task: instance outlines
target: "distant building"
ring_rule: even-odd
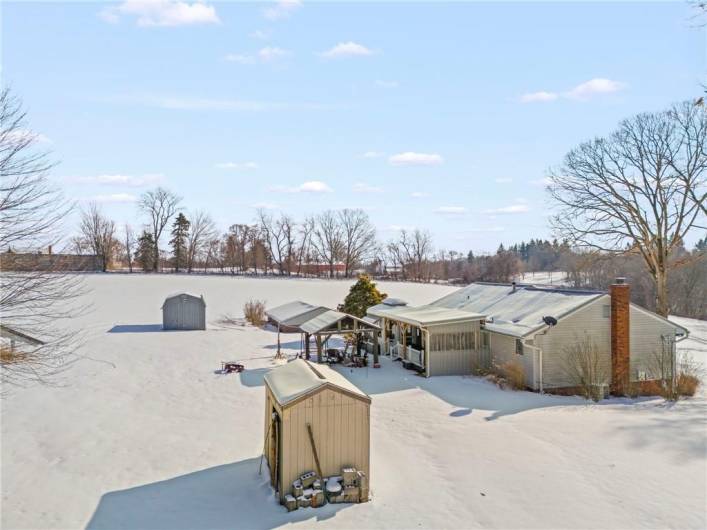
[[[0,253],[0,270],[5,271],[16,271],[20,272],[37,271],[78,272],[102,271],[101,261],[99,257],[95,255],[61,254],[56,254],[52,252],[52,248],[50,245],[46,251],[28,252],[27,251],[17,252],[10,250]]]
[[[206,330],[206,306],[203,296],[197,296],[186,293],[177,293],[167,297],[162,307],[163,317],[163,330]]]

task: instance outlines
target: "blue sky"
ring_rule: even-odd
[[[207,209],[220,227],[253,220],[257,206],[283,210],[298,218],[328,208],[365,207],[384,241],[402,226],[430,229],[437,247],[460,250],[489,251],[504,243],[550,236],[546,218],[550,210],[542,184],[547,170],[578,142],[609,132],[621,118],[643,111],[660,110],[673,102],[697,96],[706,70],[705,30],[695,26],[688,3],[321,3],[293,1],[265,3],[170,2],[4,3],[2,7],[2,77],[26,103],[32,125],[60,163],[53,175],[79,204],[96,199],[117,222],[141,223],[133,200],[145,189],[160,184],[182,194],[186,210]]]

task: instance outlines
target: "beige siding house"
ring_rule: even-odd
[[[370,480],[370,398],[339,373],[325,365],[313,364],[300,358],[287,364],[272,370],[265,375],[266,402],[264,423],[265,453],[270,471],[271,483],[278,492],[281,503],[289,492],[293,481],[303,474],[310,471],[318,472],[317,457],[323,477],[339,475],[343,467],[353,467],[366,473]],[[317,458],[309,436],[309,427],[312,432]]]
[[[528,388],[536,390],[561,390],[573,385],[567,373],[568,349],[587,338],[595,345],[607,378],[607,386],[626,378],[622,384],[656,378],[656,356],[675,355],[675,342],[687,336],[687,330],[641,307],[628,303],[629,286],[622,281],[612,287],[612,294],[532,286],[474,283],[426,306],[412,308],[405,305],[388,306],[381,304],[370,309],[368,315],[378,319],[384,331],[382,352],[398,356],[427,376],[469,374],[479,369],[511,362],[523,365]],[[428,339],[420,342],[411,341],[405,331],[407,321],[415,328],[410,315],[443,314],[448,311],[449,323],[437,326],[427,325],[420,320],[416,324]],[[431,340],[436,334],[446,344],[454,344],[454,350],[436,348]],[[612,303],[614,290],[625,303]],[[424,349],[418,354],[415,349],[419,344]],[[415,363],[418,356],[424,359],[424,363]],[[619,321],[626,322],[629,326],[617,325]]]

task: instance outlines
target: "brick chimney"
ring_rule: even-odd
[[[610,287],[609,292],[611,299],[611,364],[612,368],[611,393],[615,395],[623,395],[627,393],[629,384],[630,358],[630,287],[626,282],[625,278],[616,278],[615,282]]]

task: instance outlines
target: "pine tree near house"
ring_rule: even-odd
[[[186,267],[187,259],[187,254],[186,241],[190,226],[190,223],[183,213],[179,213],[173,225],[172,232],[172,238],[169,243],[172,247],[175,272],[179,272],[181,267]]]
[[[361,318],[365,315],[368,308],[381,303],[388,295],[380,292],[367,274],[360,274],[358,280],[350,289],[349,293],[346,297],[343,306],[343,311],[350,314]]]
[[[151,233],[147,231],[143,231],[142,235],[137,239],[137,249],[135,255],[135,260],[140,266],[144,272],[150,272],[154,270],[155,256],[155,244],[154,239]]]

